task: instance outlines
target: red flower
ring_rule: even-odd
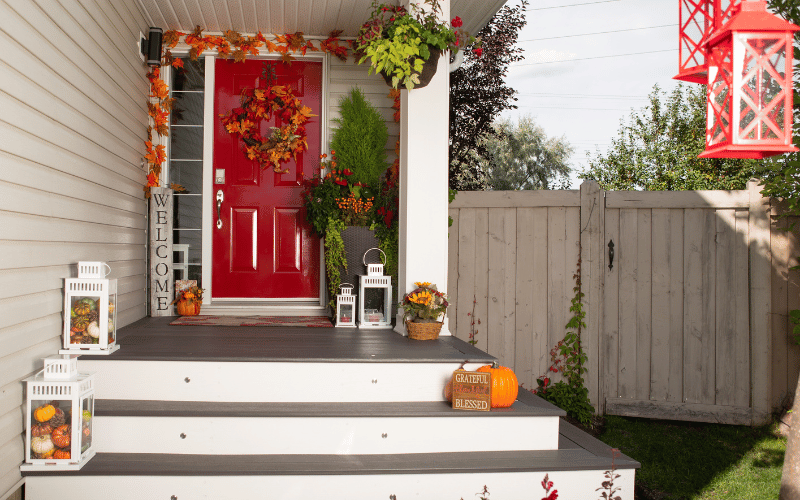
[[[483,56],[482,55],[482,48],[479,47],[473,50],[473,52],[479,57]]]
[[[544,383],[544,387],[547,387],[549,385],[550,381],[550,379],[546,377],[545,377],[543,381]]]
[[[349,176],[353,174],[348,168],[345,168],[343,172],[344,175]]]
[[[339,178],[337,177],[334,182],[339,185],[344,186],[346,186],[347,185],[347,181],[345,179]]]
[[[452,27],[456,28],[464,26],[463,25],[463,23],[460,17],[458,16],[456,16],[451,22]]]

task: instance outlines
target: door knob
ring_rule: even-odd
[[[216,194],[217,217],[216,225],[217,229],[221,229],[223,224],[221,218],[221,207],[224,197],[222,190],[218,190]]]

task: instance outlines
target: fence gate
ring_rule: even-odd
[[[748,425],[751,421],[750,401],[751,397],[749,257],[750,220],[748,191],[711,197],[693,192],[667,193],[606,192],[604,222],[606,250],[613,241],[613,258],[606,256],[601,346],[603,357],[602,391],[605,398],[605,411],[610,414],[678,418],[682,420],[722,421]]]

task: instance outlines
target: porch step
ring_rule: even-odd
[[[27,472],[27,497],[33,500],[51,498],[55,491],[61,499],[99,500],[111,497],[122,500],[148,498],[187,500],[196,498],[233,499],[258,491],[269,492],[269,498],[338,498],[357,499],[394,498],[400,500],[411,498],[451,499],[472,498],[486,485],[494,498],[531,498],[544,491],[538,487],[546,472],[555,484],[561,498],[591,498],[596,496],[605,471],[611,469],[611,450],[563,421],[558,450],[540,451],[485,451],[466,453],[425,453],[362,455],[206,455],[99,453],[79,471]],[[615,482],[623,499],[633,499],[634,471],[640,464],[625,456],[619,456],[614,464],[621,475]]]
[[[319,300],[313,301],[262,302],[244,301],[222,301],[218,299],[203,304],[200,312],[204,315],[227,316],[328,316],[328,305],[320,305]]]
[[[228,455],[247,454],[275,455],[282,454],[381,454],[459,452],[490,450],[557,450],[559,417],[563,411],[525,391],[512,407],[488,412],[469,412],[453,410],[447,402],[326,403],[249,403],[173,402],[115,400],[96,400],[94,426],[96,452],[127,453],[222,454]]]
[[[446,337],[433,341],[415,341],[388,330],[372,330],[290,327],[249,327],[169,326],[170,318],[151,318],[120,331],[120,350],[108,356],[81,356],[78,362],[80,372],[97,372],[95,390],[97,399],[120,399],[174,401],[275,402],[353,402],[442,401],[442,389],[454,370],[466,362],[465,369],[473,370],[496,359],[455,337]]]

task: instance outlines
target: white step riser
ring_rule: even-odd
[[[58,477],[27,477],[26,500],[105,500],[112,498],[116,500],[176,499],[181,500],[240,500],[244,498],[268,498],[274,500],[323,498],[327,499],[366,500],[384,499],[453,500],[476,498],[486,484],[491,499],[537,499],[545,496],[541,484],[545,472],[514,473],[358,475],[280,476],[242,476],[148,477],[126,476]],[[571,500],[599,498],[597,490],[604,479],[604,471],[550,471],[549,476],[558,492],[558,499]],[[634,470],[616,471],[622,476],[615,480],[615,485],[622,488],[617,494],[624,500],[634,500]]]
[[[238,402],[381,402],[404,401],[442,401],[444,386],[460,363],[319,363],[297,362],[237,362],[143,361],[79,360],[78,367],[80,372],[97,372],[95,379],[95,397],[103,399]],[[470,371],[479,368],[482,364],[468,364],[464,367]]]
[[[457,417],[449,418],[417,417],[390,418],[380,417],[338,418],[248,418],[112,417],[97,416],[94,423],[95,447],[97,452],[187,454],[383,454],[455,452],[500,450],[555,450],[558,446],[558,417]]]

